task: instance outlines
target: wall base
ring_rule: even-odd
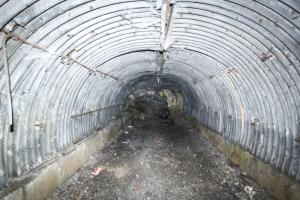
[[[212,144],[215,146],[233,162],[234,164],[239,165],[240,169],[244,171],[250,177],[260,184],[261,186],[265,188],[275,197],[280,200],[300,200],[300,183],[285,175],[271,165],[265,163],[249,153],[249,152],[243,149],[239,146],[228,141],[223,138],[217,133],[211,130],[205,126],[201,124],[194,119],[189,117],[184,117],[185,121],[186,121],[190,124],[200,133]]]
[[[72,150],[65,155],[59,158],[41,170],[35,178],[30,182],[25,184],[8,195],[3,200],[38,200],[45,199],[58,187],[62,184],[80,168],[86,161],[90,159],[90,155],[100,150],[105,144],[108,140],[116,136],[120,131],[120,129],[125,122],[125,116],[124,118],[111,122],[107,127],[99,131],[95,134],[85,139],[78,144],[75,144],[72,148]]]
[[[67,154],[53,162],[41,170],[36,178],[19,188],[5,197],[4,200],[38,200],[47,198],[55,189],[63,183],[79,169],[90,157],[94,153],[100,150],[104,146],[105,142],[118,134],[121,127],[125,122],[125,118],[110,123],[107,127],[92,136],[87,138],[78,144],[74,145],[73,150]],[[189,117],[182,118],[174,120],[179,123],[188,122],[212,144],[215,146],[235,164],[240,166],[241,170],[246,171],[247,176],[251,177],[263,187],[265,188],[279,200],[300,200],[300,184],[291,178],[283,174],[271,165],[265,163],[249,153],[249,152],[223,138],[217,133],[211,130],[194,119]]]

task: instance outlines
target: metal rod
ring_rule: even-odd
[[[6,44],[7,46],[7,41],[10,37],[10,35],[5,33],[2,41],[3,53],[4,69],[5,77],[6,89],[7,107],[7,111],[10,129],[10,132],[14,132],[13,112],[12,100],[11,89],[11,83],[9,71],[9,63],[7,53],[7,49]]]
[[[172,6],[170,0],[166,0],[164,4],[162,5],[161,16],[161,22],[160,41],[160,48],[158,54],[156,65],[155,80],[156,78],[157,89],[159,89],[160,79],[161,71],[163,70],[164,60],[164,54],[166,50],[166,42],[167,38],[169,35],[170,24],[172,16],[173,8],[173,4]]]
[[[7,154],[8,144],[8,136],[9,132],[14,132],[13,110],[12,101],[11,88],[11,84],[9,70],[9,64],[7,52],[7,41],[10,37],[10,35],[5,33],[4,32],[4,36],[2,40],[3,53],[4,69],[5,78],[6,88],[6,94],[7,102],[6,109],[9,125],[9,130],[5,130],[3,134],[3,151],[4,159],[5,175],[8,180],[8,162],[7,164],[8,157],[7,159],[8,153]]]
[[[7,30],[3,29],[3,32],[7,35],[8,35],[15,40],[17,40],[25,44],[29,45],[33,47],[41,50],[55,56],[66,59],[72,62],[77,64],[82,67],[87,69],[92,72],[97,73],[99,73],[105,76],[111,77],[112,78],[118,81],[124,82],[118,78],[102,71],[95,69],[90,68],[87,66],[83,64],[71,57],[67,55],[56,54],[56,53],[51,52],[45,48],[37,44],[31,42],[23,38],[19,35],[15,33],[9,32]]]
[[[108,109],[119,106],[123,105],[125,104],[116,104],[118,105],[114,105],[106,107],[93,110],[85,112],[78,114],[71,115],[71,118],[76,118],[76,117],[84,115],[95,112]]]

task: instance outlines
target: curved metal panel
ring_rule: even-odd
[[[14,0],[0,2],[0,15],[1,40],[7,31],[18,35],[7,42],[14,114],[15,132],[8,132],[8,124],[5,86],[4,62],[0,59],[0,131],[0,169],[1,185],[9,178],[22,175],[50,159],[74,143],[90,135],[96,130],[104,126],[108,121],[122,112],[122,107],[118,106],[73,118],[72,115],[114,105],[122,104],[128,92],[143,87],[153,87],[157,68],[162,79],[161,86],[179,89],[185,99],[185,111],[227,139],[242,146],[256,156],[294,178],[300,181],[300,124],[299,120],[300,102],[300,2],[287,0],[253,0],[249,1],[235,0],[177,0],[169,13],[156,8],[156,2],[145,0],[80,0],[76,1],[68,0]],[[158,68],[158,52],[164,49],[162,67]],[[99,73],[94,73],[88,69],[98,70],[118,78],[117,80]],[[161,17],[167,13],[168,17]],[[4,51],[2,46],[0,54]]]

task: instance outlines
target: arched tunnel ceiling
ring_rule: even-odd
[[[283,172],[300,181],[300,126],[299,122],[300,100],[300,69],[299,65],[300,53],[300,2],[296,0],[181,0],[171,1],[172,8],[170,13],[166,13],[160,8],[159,1],[149,0],[21,0],[0,0],[0,17],[1,39],[5,38],[5,33],[11,32],[10,37],[1,48],[1,54],[7,53],[10,77],[14,127],[14,132],[9,132],[9,110],[7,97],[4,58],[0,60],[0,78],[1,98],[0,117],[1,143],[0,176],[3,183],[7,178],[21,175],[53,157],[57,152],[90,135],[97,129],[105,126],[107,122],[122,111],[122,106],[116,106],[101,112],[95,112],[72,118],[72,115],[104,107],[122,104],[128,93],[142,87],[154,87],[153,81],[156,77],[159,56],[163,50],[160,74],[162,87],[173,87],[181,92],[186,101],[185,112],[194,117],[229,140],[240,145],[262,160],[275,166]],[[165,33],[163,30],[165,13],[170,20]],[[100,71],[110,75],[102,75]]]

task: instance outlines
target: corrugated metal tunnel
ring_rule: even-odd
[[[300,180],[300,46],[300,0],[178,0],[174,1],[150,0],[21,0],[0,0],[1,55],[0,66],[0,142],[0,175],[1,185],[5,184],[7,179],[25,174],[44,163],[69,146],[93,134],[95,130],[105,127],[109,121],[116,118],[122,113],[125,99],[132,91],[157,87],[175,89],[181,93],[183,100],[183,113],[193,117],[228,140],[239,145],[261,160],[274,166],[283,173],[298,181]],[[100,111],[94,111],[101,108],[108,108]]]

